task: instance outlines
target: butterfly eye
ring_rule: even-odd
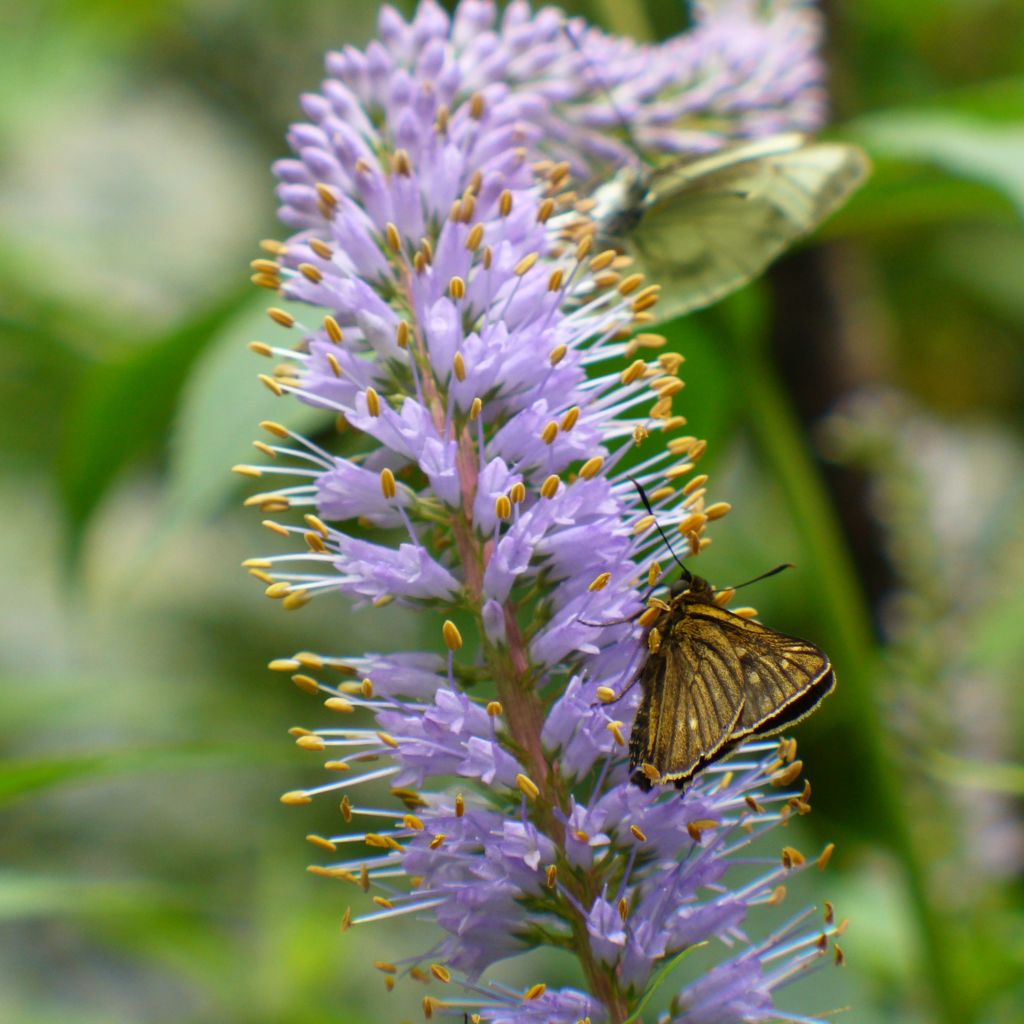
[[[671,584],[670,589],[670,596],[673,598],[679,597],[690,589],[690,580],[684,579],[680,579]]]

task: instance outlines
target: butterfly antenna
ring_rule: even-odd
[[[646,492],[642,485],[633,477],[628,478],[636,489],[646,510],[651,516],[657,529],[673,558],[682,571],[684,577],[688,582],[692,579],[692,575],[676,553],[669,538],[658,521]]]
[[[646,163],[638,142],[631,129],[629,121],[617,103],[609,86],[604,80],[599,69],[587,55],[584,49],[582,42],[576,35],[568,18],[564,19],[562,25],[564,33],[580,56],[590,75],[596,88],[603,94],[611,109],[619,120],[621,129],[626,136],[635,155],[641,162]]]
[[[795,568],[794,563],[784,563],[777,566],[772,569],[738,585],[723,589],[737,590],[770,577],[778,574],[787,569]]]

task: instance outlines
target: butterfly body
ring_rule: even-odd
[[[835,675],[827,656],[812,643],[777,632],[718,606],[712,586],[698,576],[689,576],[685,583],[674,585],[670,602],[657,605],[663,609],[648,633],[648,655],[638,677],[643,694],[630,737],[630,762],[634,782],[647,790],[654,784],[670,782],[682,789],[692,777],[748,737],[775,734],[808,715],[835,686]]]
[[[870,162],[860,149],[846,144],[814,142],[797,133],[786,133],[751,142],[732,144],[712,154],[680,157],[653,168],[639,164],[628,166],[592,193],[595,205],[591,215],[597,227],[597,243],[602,248],[615,248],[632,257],[641,271],[662,286],[661,313],[664,319],[706,306],[758,276],[780,253],[808,234],[840,206],[867,177]]]

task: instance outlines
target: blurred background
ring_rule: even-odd
[[[0,533],[0,1020],[23,1022],[364,1022],[419,1017],[419,989],[388,995],[366,964],[414,948],[398,929],[339,933],[347,890],[307,874],[304,833],[336,830],[334,803],[287,809],[276,798],[317,778],[317,759],[294,748],[284,730],[317,719],[317,706],[264,663],[305,648],[343,652],[415,646],[420,623],[398,612],[351,615],[340,599],[286,615],[236,566],[268,545],[228,466],[245,458],[258,420],[282,410],[258,385],[246,341],[272,336],[264,296],[246,282],[258,239],[276,234],[270,169],[302,91],[317,87],[325,47],[370,39],[376,5],[362,0],[35,0],[0,0],[0,502],[6,525]],[[861,1024],[1017,1024],[1024,1019],[1024,686],[1024,6],[1017,0],[861,0],[827,5],[835,136],[864,144],[877,166],[871,182],[811,245],[781,261],[766,280],[671,331],[689,366],[682,412],[709,443],[713,498],[735,505],[702,561],[704,574],[724,585],[788,559],[799,568],[747,592],[769,623],[818,641],[834,658],[839,691],[798,733],[817,808],[794,838],[811,848],[833,838],[839,849],[826,875],[807,876],[799,899],[831,898],[850,921],[845,970],[822,970],[793,993],[791,1006]],[[685,27],[681,2],[567,4],[613,30],[652,39]]]

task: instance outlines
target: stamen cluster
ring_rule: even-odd
[[[297,806],[329,793],[339,799],[344,829],[308,839],[326,856],[313,872],[353,883],[366,898],[343,916],[345,928],[409,914],[431,919],[446,937],[412,963],[378,964],[390,986],[399,972],[433,984],[422,1004],[427,1018],[444,1011],[490,1021],[625,1021],[643,1003],[664,964],[713,937],[739,946],[739,953],[674,996],[666,1021],[760,1020],[772,1014],[772,991],[822,955],[836,931],[829,909],[822,927],[810,928],[803,913],[761,943],[748,943],[740,929],[752,908],[782,901],[787,877],[808,862],[791,846],[767,863],[745,853],[754,838],[810,805],[793,743],[748,745],[737,761],[707,770],[687,792],[644,791],[628,782],[625,741],[640,693],[632,683],[643,658],[643,591],[657,583],[659,537],[639,505],[632,479],[647,487],[661,527],[677,531],[680,555],[694,557],[708,542],[703,529],[730,507],[705,501],[706,476],[695,471],[705,447],[674,409],[683,359],[649,330],[658,293],[615,250],[594,251],[594,231],[560,235],[556,214],[587,209],[570,182],[574,166],[586,166],[596,129],[578,114],[592,67],[581,59],[603,47],[612,85],[644,95],[638,54],[673,62],[686,40],[646,49],[581,30],[574,40],[558,13],[511,3],[499,24],[492,4],[463,1],[453,19],[426,1],[409,24],[385,7],[378,42],[330,55],[323,92],[302,99],[308,120],[288,134],[296,157],[277,164],[283,219],[295,233],[254,263],[255,282],[319,312],[309,323],[276,306],[269,316],[297,337],[292,347],[254,343],[254,351],[279,361],[262,379],[267,388],[335,414],[337,442],[307,438],[269,420],[257,447],[270,462],[235,469],[280,483],[246,502],[263,510],[269,531],[305,546],[245,563],[287,610],[335,590],[361,607],[400,603],[442,621],[435,651],[295,655],[272,663],[346,724],[294,730],[299,747],[326,755],[330,781],[282,797]],[[483,980],[492,963],[542,944],[571,950],[578,959],[586,990],[508,989]],[[712,31],[712,5],[703,5],[695,38]],[[761,866],[736,886],[731,874],[744,863]],[[577,146],[570,161],[553,151]],[[552,125],[572,125],[552,141]]]

